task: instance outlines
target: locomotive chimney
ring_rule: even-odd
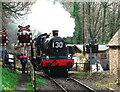
[[[54,30],[52,31],[53,35],[54,36],[58,36],[58,30]]]

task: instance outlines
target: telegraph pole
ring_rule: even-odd
[[[85,57],[85,45],[84,32],[84,3],[82,4],[83,8],[83,12],[81,13],[83,13],[82,20],[82,35],[83,47],[83,54]]]

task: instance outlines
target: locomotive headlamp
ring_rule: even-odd
[[[49,56],[46,56],[46,60],[49,60]]]
[[[58,36],[58,30],[54,30],[52,31],[53,35],[54,36]]]

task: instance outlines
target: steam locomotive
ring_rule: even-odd
[[[39,69],[40,67],[44,72],[46,74],[51,76],[56,75],[62,75],[66,76],[68,75],[68,71],[74,64],[74,59],[69,58],[68,55],[67,50],[66,43],[62,38],[58,36],[58,30],[53,30],[52,32],[53,36],[51,38],[47,33],[39,35],[38,37],[33,40],[34,45],[33,49],[34,47],[34,49],[33,53],[34,51],[36,55],[32,55],[36,58],[33,60],[38,62],[40,63],[36,65],[39,65]]]

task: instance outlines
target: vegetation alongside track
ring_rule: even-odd
[[[37,84],[42,85],[46,85],[46,82],[43,80],[41,80],[41,76],[39,75],[37,75],[35,76],[36,80],[36,86]],[[27,83],[27,88],[25,89],[30,90],[34,90],[32,86],[31,78],[29,76],[28,79],[30,82]],[[38,89],[36,88],[36,90],[40,90]]]
[[[12,91],[13,90],[17,90],[17,86],[18,80],[19,79],[18,76],[19,76],[17,71],[12,70],[5,68],[1,68],[2,72],[2,90],[8,90],[6,91],[11,90]],[[44,85],[47,83],[43,80],[40,79],[42,78],[38,75],[35,76],[36,80],[36,84]],[[27,85],[26,89],[29,90],[34,90],[32,86],[31,78],[29,76],[28,78],[29,82],[25,85]]]
[[[41,76],[40,75],[36,75],[36,83],[45,85],[47,83],[43,80],[41,80]]]
[[[29,77],[28,76],[28,80],[29,82],[25,85],[27,85],[26,89],[29,90],[34,90],[32,86],[31,78]]]
[[[87,72],[78,72],[73,74],[72,76],[83,81],[83,82],[92,86],[95,88],[97,88],[99,90],[109,90],[107,89],[112,90],[110,89],[115,90],[120,90],[120,86],[117,85],[117,79],[114,75],[110,75],[109,71],[103,71],[101,72],[89,72],[91,73]]]
[[[16,71],[5,68],[2,68],[2,90],[16,90],[17,85],[18,81],[18,73]]]

